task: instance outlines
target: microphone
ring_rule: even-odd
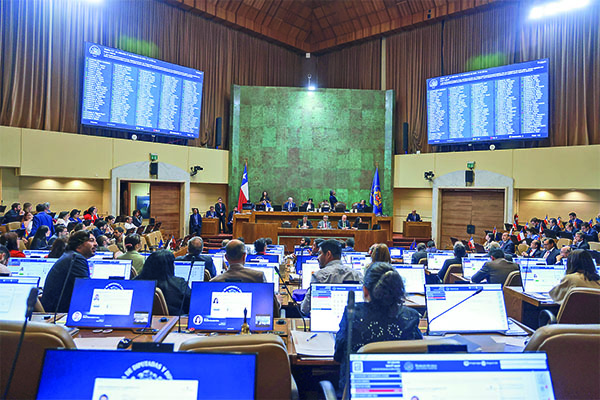
[[[355,302],[355,293],[352,289],[348,293],[347,308],[347,322],[348,320],[347,329],[347,346],[346,351],[347,355],[346,366],[347,370],[342,372],[342,373],[346,374],[346,381],[348,385],[350,382],[350,355],[352,352],[352,330],[354,314]]]
[[[300,306],[297,302],[293,297],[280,272],[278,267],[274,265],[274,270],[275,270],[281,282],[283,287],[285,288],[290,300],[292,301],[292,303],[296,308],[303,322],[303,331],[306,332],[306,322],[305,318],[302,313]]]
[[[62,300],[67,283],[71,273],[72,268],[74,264],[75,256],[75,252],[73,252],[72,256],[71,254],[71,259],[68,271],[64,281],[63,284],[55,309],[54,315],[54,319],[53,323],[56,324],[57,315],[58,309]]]
[[[25,318],[21,332],[13,361],[9,374],[6,385],[5,390],[3,394],[2,399],[7,399],[11,384],[14,374],[26,331],[26,327],[29,319],[30,318],[37,300],[38,293],[38,289],[39,288],[35,287],[31,289],[27,299],[27,306],[25,316]]]
[[[429,329],[432,322],[443,315],[447,313],[458,306],[463,303],[482,292],[485,288],[481,287],[478,289],[472,294],[468,296],[464,299],[445,310],[441,313],[434,317],[428,322],[427,329],[427,335],[429,335]]]
[[[181,315],[182,311],[185,301],[185,292],[183,295],[178,314],[178,333],[181,333]],[[195,261],[193,258],[191,264],[188,274],[188,276],[186,282],[186,286],[189,287],[189,282],[194,265]]]

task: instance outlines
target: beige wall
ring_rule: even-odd
[[[394,232],[403,232],[403,221],[405,221],[408,214],[409,214],[414,208],[424,221],[431,221],[432,213],[432,189],[395,188],[394,191],[394,209],[393,228]]]
[[[204,215],[211,205],[214,205],[217,201],[218,197],[222,197],[226,202],[227,198],[227,185],[217,184],[190,184],[190,202],[191,208],[198,208],[200,213]],[[226,204],[228,213],[235,205]],[[191,213],[191,209],[185,212]]]
[[[568,218],[568,212],[576,212],[579,218],[586,221],[596,217],[600,212],[600,190],[542,190],[520,189],[517,198],[517,206],[516,211],[519,215],[521,223],[528,221],[533,217],[543,218],[547,215],[550,217],[560,217],[565,222]]]
[[[131,191],[130,196],[130,200],[131,214],[136,207],[136,196],[150,196],[150,183],[135,182],[131,182],[130,185]]]

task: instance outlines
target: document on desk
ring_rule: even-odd
[[[97,336],[99,337],[75,338],[73,339],[76,345],[77,349],[93,349],[112,350],[117,349],[118,343],[125,337],[107,337]]]
[[[333,357],[335,344],[335,337],[333,333],[327,332],[312,332],[296,331],[291,331],[293,340],[297,354],[301,355],[317,357]]]

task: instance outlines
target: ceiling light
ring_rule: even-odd
[[[558,1],[549,2],[545,4],[533,7],[532,8],[529,15],[529,19],[539,19],[562,13],[568,12],[573,10],[582,8],[588,6],[591,0],[560,0]]]

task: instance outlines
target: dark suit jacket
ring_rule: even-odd
[[[32,229],[29,237],[33,237],[40,226],[44,225],[48,226],[52,236],[54,234],[54,230],[53,219],[49,214],[45,212],[40,212],[36,214],[33,218]]]
[[[504,251],[504,253],[513,254],[515,253],[515,244],[509,239],[507,242],[503,243],[501,243],[501,245],[500,249]]]
[[[412,254],[411,263],[414,264],[418,264],[421,259],[426,258],[427,258],[427,252],[423,250],[424,251],[418,251]]]
[[[410,221],[417,222],[421,221],[421,218],[419,214],[415,214],[414,217],[411,212],[410,214],[408,214],[406,221]]]
[[[202,226],[202,218],[200,214],[200,213],[196,214],[192,214],[190,215],[189,224],[189,230],[190,234],[196,234],[200,235],[201,234]]]
[[[217,217],[221,218],[225,218],[226,216],[226,207],[224,203],[216,203],[215,205],[215,209]]]
[[[205,263],[205,270],[209,270],[211,277],[215,277],[217,275],[215,266],[213,261],[211,257],[207,255],[193,255],[188,253],[188,254],[176,258],[177,261],[201,261]]]
[[[583,241],[577,244],[573,243],[571,246],[572,250],[579,250],[577,249],[589,250],[590,248],[589,244],[587,242]]]
[[[74,285],[76,278],[90,278],[87,259],[79,253],[71,251],[67,251],[53,266],[48,273],[43,290],[43,294],[41,300],[42,305],[47,312],[68,312]],[[64,292],[59,305],[58,303],[61,291],[65,280],[67,280]],[[72,262],[71,271],[67,279],[67,275]]]
[[[241,281],[247,283],[262,283],[267,282],[266,278],[263,272],[257,271],[247,268],[240,264],[231,264],[226,272],[211,279],[211,282]]]
[[[594,242],[598,242],[599,236],[597,231],[593,229],[590,229],[587,234],[584,234],[586,239],[586,241],[590,242],[590,241]]]
[[[506,280],[507,277],[511,272],[520,270],[517,264],[510,262],[502,258],[486,262],[482,267],[471,279],[472,282],[479,283],[485,279],[486,279],[488,283],[503,284]]]
[[[349,228],[352,226],[348,220],[344,221],[340,220],[339,222],[338,220],[337,227],[338,229]]]
[[[6,212],[3,218],[3,223],[6,224],[12,222],[19,221],[21,217],[18,212],[12,209],[10,209],[10,210]]]
[[[297,205],[293,202],[291,203],[287,202],[283,204],[282,209],[284,211],[292,211],[296,206]]]
[[[307,224],[308,228],[308,229],[312,229],[313,227],[313,226],[310,220],[307,220],[306,226]],[[302,220],[298,222],[297,227],[298,228],[302,228],[303,222]]]
[[[335,205],[338,201],[336,197],[332,195],[331,194],[329,198],[329,202],[332,208],[333,207],[335,206]]]
[[[211,212],[210,210],[206,212],[206,217],[209,218],[216,218],[217,216],[216,212],[214,211]]]
[[[560,254],[560,250],[556,248],[553,248],[550,252],[546,251],[543,251],[543,253],[541,257],[546,259],[547,266],[548,265],[552,265],[556,264],[556,259],[559,254]],[[548,253],[547,257],[546,253]]]
[[[542,257],[544,252],[540,249],[536,249],[534,252],[533,249],[529,249],[527,253],[528,254],[527,257],[534,258],[540,258]],[[532,252],[533,250],[533,254]]]

